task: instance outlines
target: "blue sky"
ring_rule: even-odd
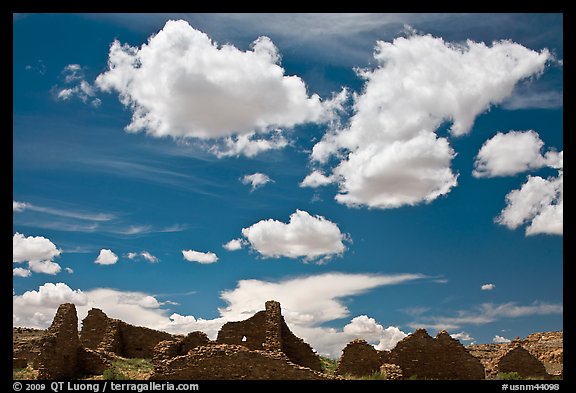
[[[504,341],[539,331],[562,330],[563,297],[563,16],[559,14],[18,14],[13,17],[13,284],[14,326],[48,327],[59,303],[74,302],[81,318],[94,306],[128,322],[177,333],[201,329],[213,337],[225,321],[244,319],[263,308],[266,299],[280,300],[288,324],[320,353],[336,357],[348,341],[361,336],[383,350],[420,326],[434,334],[443,327],[466,344]]]

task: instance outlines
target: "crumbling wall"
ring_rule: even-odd
[[[242,345],[222,344],[195,347],[185,355],[161,361],[156,364],[151,379],[160,380],[301,380],[319,380],[332,379],[332,377],[292,363],[280,352],[276,352],[256,350],[251,350]]]
[[[380,373],[384,376],[386,380],[399,380],[403,379],[403,375],[402,370],[398,365],[395,364],[385,363],[381,365],[380,369]]]
[[[498,365],[499,361],[506,353],[517,345],[521,345],[525,349],[543,364],[548,374],[555,376],[562,376],[563,372],[563,332],[540,332],[531,334],[524,339],[517,338],[510,343],[492,344],[479,344],[469,345],[467,348],[470,353],[481,360],[486,370],[486,377],[491,379],[495,378],[500,370]]]
[[[390,353],[387,362],[399,365],[405,377],[415,376],[420,379],[451,379],[476,380],[485,378],[484,368],[480,360],[470,354],[460,342],[454,339],[445,331],[440,331],[434,340],[424,329],[417,329],[414,333],[401,340]]]
[[[13,330],[13,363],[15,368],[25,368],[28,363],[35,364],[39,355],[42,342],[42,337],[45,332],[44,330],[19,327],[15,327]]]
[[[262,350],[266,341],[266,311],[259,311],[251,317],[243,321],[231,322],[224,324],[218,333],[216,343],[242,345],[252,350]]]
[[[541,362],[518,343],[506,353],[506,354],[499,359],[498,364],[498,372],[516,372],[525,377],[545,378],[549,377],[544,366]]]
[[[82,329],[80,334],[82,345],[87,348],[114,353],[120,356],[131,358],[152,358],[155,345],[164,340],[169,340],[173,338],[171,334],[143,327],[137,327],[116,319],[112,319],[99,309],[91,309],[86,317],[83,321]]]
[[[186,337],[161,341],[154,347],[152,361],[153,364],[157,364],[162,361],[187,354],[192,349],[201,346],[209,345],[211,342],[205,333],[197,331],[189,333]]]
[[[149,359],[153,357],[154,348],[156,344],[164,340],[168,340],[174,338],[171,334],[143,327],[138,327],[122,322],[120,324],[121,356],[131,358],[145,358]]]
[[[356,339],[349,343],[344,349],[339,361],[336,371],[337,374],[342,375],[350,374],[351,375],[360,377],[370,375],[380,370],[381,362],[380,354],[378,352],[375,348],[364,340],[360,339]]]
[[[281,313],[280,303],[273,301],[267,301],[265,305],[265,311],[258,312],[253,316],[243,321],[226,323],[219,332],[216,343],[240,345],[252,350],[280,351],[286,355],[291,362],[319,371],[321,370],[321,363],[319,358],[314,352],[311,346],[293,334],[287,325]]]
[[[78,353],[80,346],[80,342],[77,329],[78,321],[75,307],[72,303],[60,304],[58,309],[51,325],[44,335],[42,341],[38,362],[39,379],[66,379],[73,378],[76,374],[78,370]]]

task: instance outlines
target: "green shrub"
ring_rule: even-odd
[[[502,380],[522,380],[525,378],[517,372],[501,372],[497,374],[497,379]]]
[[[108,380],[126,380],[128,379],[125,375],[114,368],[110,368],[103,371],[103,379]]]
[[[320,359],[322,370],[325,374],[334,375],[337,367],[338,365],[338,361],[327,357],[321,356],[320,355]]]

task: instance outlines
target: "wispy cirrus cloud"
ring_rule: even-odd
[[[455,316],[429,316],[425,314],[419,315],[416,320],[408,325],[412,328],[428,328],[452,330],[461,328],[462,326],[473,325],[482,325],[494,322],[501,319],[512,318],[519,318],[538,315],[550,315],[563,313],[563,305],[536,301],[528,305],[519,305],[515,302],[509,302],[500,304],[490,303],[483,303],[469,310],[461,310],[457,311]]]
[[[21,202],[13,200],[13,211],[20,212],[26,210],[62,217],[88,221],[96,221],[98,222],[114,220],[117,216],[111,213],[98,213],[74,210],[68,210],[55,208],[36,205],[28,202]]]

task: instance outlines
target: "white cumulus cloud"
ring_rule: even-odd
[[[506,197],[506,207],[501,211],[500,215],[496,218],[496,222],[509,228],[514,229],[522,225],[527,224],[526,231],[526,235],[546,234],[557,235],[563,235],[563,171],[560,170],[558,176],[545,179],[539,176],[528,176],[527,180],[520,189],[511,191]]]
[[[31,275],[31,271],[29,269],[21,268],[13,268],[13,276],[18,277],[28,277]]]
[[[46,238],[41,236],[26,236],[17,232],[13,236],[13,262],[16,263],[28,262],[28,269],[18,268],[13,271],[13,275],[24,277],[30,275],[30,272],[41,273],[53,275],[58,273],[62,270],[59,264],[53,261],[54,258],[59,256],[62,251],[56,247],[56,245]]]
[[[475,162],[475,168],[472,174],[476,177],[485,177],[508,176],[534,169],[538,169],[548,164],[546,157],[542,155],[541,150],[544,145],[537,132],[530,130],[528,131],[510,131],[506,133],[499,132],[493,137],[485,142],[478,153]],[[551,153],[551,159],[555,155]]]
[[[202,264],[211,264],[217,262],[218,258],[216,254],[212,252],[202,252],[191,250],[182,250],[183,258],[190,262],[196,262]]]
[[[495,336],[492,340],[492,342],[498,344],[505,343],[509,343],[512,341],[504,337],[499,335],[495,335]]]
[[[334,176],[327,176],[322,172],[318,170],[314,170],[304,178],[302,182],[300,183],[300,187],[308,187],[315,188],[331,184],[335,182]]]
[[[114,252],[109,249],[101,249],[98,256],[95,261],[96,264],[106,265],[110,265],[114,264],[118,261],[118,257]]]
[[[246,242],[245,240],[241,238],[236,238],[238,239],[233,239],[223,245],[223,248],[229,251],[236,251],[242,249]]]
[[[469,333],[462,331],[464,332],[460,332],[453,334],[449,335],[453,338],[460,341],[474,341],[474,339]]]
[[[359,70],[359,75],[366,80],[362,93],[354,96],[354,113],[346,127],[329,131],[313,148],[311,159],[324,166],[332,155],[340,161],[328,176],[335,176],[339,186],[336,201],[349,206],[366,206],[374,208],[391,208],[431,201],[447,193],[457,185],[457,175],[451,170],[451,163],[456,154],[445,137],[439,137],[436,132],[446,121],[451,122],[450,132],[452,136],[460,136],[470,132],[476,117],[510,96],[518,81],[541,73],[552,56],[546,49],[537,53],[511,41],[499,41],[488,45],[469,40],[460,44],[453,44],[429,35],[413,35],[397,38],[390,42],[377,41],[374,57],[378,66],[374,69]]]
[[[24,235],[17,232],[13,236],[13,262],[38,261],[47,260],[51,260],[61,254],[61,250],[56,247],[56,245],[46,238],[41,236],[31,236],[27,237]]]
[[[285,145],[284,137],[274,140],[274,133],[279,128],[290,128],[298,124],[310,122],[324,122],[330,120],[340,97],[323,103],[317,94],[308,95],[305,83],[297,76],[287,76],[280,64],[280,55],[277,48],[268,37],[259,37],[252,44],[250,50],[243,51],[230,44],[219,45],[208,36],[182,20],[167,22],[162,30],[149,38],[147,43],[135,48],[115,40],[110,47],[108,63],[109,69],[97,77],[96,84],[101,90],[118,92],[121,102],[133,111],[132,119],[126,130],[130,132],[144,131],[153,136],[191,137],[206,140],[224,139],[226,146],[223,150],[216,148],[211,151],[219,155],[249,155]],[[264,138],[271,133],[272,139]]]
[[[251,190],[253,191],[265,185],[270,182],[273,182],[273,180],[265,174],[256,172],[258,173],[243,176],[240,180],[241,180],[242,184],[251,186]]]
[[[242,233],[253,249],[260,253],[264,258],[276,258],[280,257],[297,258],[304,257],[305,261],[319,260],[326,260],[336,255],[341,255],[346,249],[344,242],[348,237],[342,233],[336,224],[321,216],[312,216],[307,211],[297,210],[290,217],[289,223],[285,223],[272,219],[262,220],[249,227],[242,229]]]
[[[490,291],[496,288],[495,284],[489,283],[485,284],[484,283],[481,287],[481,290],[486,291]]]

